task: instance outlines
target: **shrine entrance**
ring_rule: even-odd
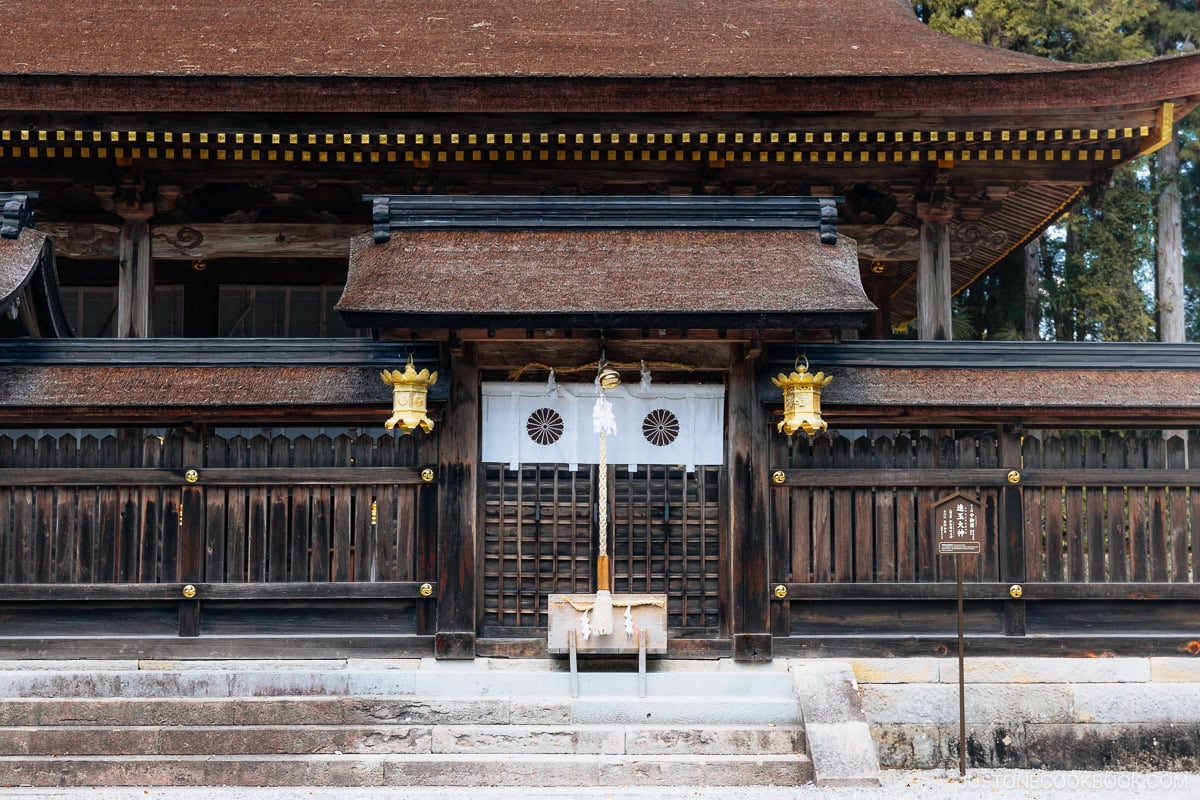
[[[482,637],[537,637],[546,635],[548,594],[594,592],[598,534],[598,467],[588,464],[571,471],[568,465],[523,465],[514,470],[503,464],[488,463],[483,468]],[[672,638],[716,638],[721,632],[720,466],[700,466],[689,472],[683,467],[651,466],[632,471],[627,466],[609,467],[610,551],[614,592],[652,592],[668,594],[668,621]]]

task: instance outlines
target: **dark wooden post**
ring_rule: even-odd
[[[437,631],[435,635],[435,656],[444,659],[472,659],[475,655],[476,617],[476,575],[478,451],[480,417],[478,368],[474,347],[469,345],[452,348],[450,353],[451,375],[450,396],[440,434],[440,473],[437,492],[438,502],[437,556],[438,580]]]
[[[1000,569],[1001,580],[1011,585],[1023,583],[1026,579],[1025,530],[1023,497],[1020,483],[1010,481],[1000,490],[999,527],[1001,548]],[[1000,464],[1011,472],[1016,471],[1019,476],[1021,465],[1021,443],[1019,434],[1011,430],[1001,430],[999,434]],[[1004,605],[1004,627],[1006,635],[1024,636],[1026,631],[1026,601],[1011,597]]]
[[[770,533],[768,486],[769,427],[767,418],[758,396],[756,374],[762,350],[734,348],[730,373],[726,433],[726,514],[731,568],[730,605],[734,658],[741,661],[767,661],[772,658],[771,613],[769,593]]]
[[[897,269],[894,263],[876,261],[868,269],[863,271],[861,275],[864,288],[870,300],[877,308],[863,333],[862,338],[874,340],[892,339],[891,314],[890,302],[892,277],[896,275]]]
[[[200,477],[198,482],[186,485],[181,492],[178,554],[179,562],[179,581],[186,585],[203,581],[203,566],[205,562],[205,491],[203,487],[204,459],[206,428],[185,430],[182,445],[182,465],[185,469],[197,469]],[[200,600],[184,598],[179,603],[179,636],[200,636]]]

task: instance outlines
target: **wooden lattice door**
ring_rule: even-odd
[[[551,593],[593,592],[597,543],[597,467],[586,466],[574,471],[563,465],[525,465],[514,471],[499,463],[484,466],[482,636],[539,635],[547,623],[546,596]],[[620,592],[666,592],[669,597],[669,623],[678,635],[713,636],[719,632],[720,537],[719,532],[719,467],[698,467],[692,474],[679,467],[653,466],[631,474],[626,467],[610,468],[610,508],[614,590]]]

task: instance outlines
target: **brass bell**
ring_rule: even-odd
[[[598,373],[597,380],[601,388],[605,390],[609,390],[614,389],[621,384],[621,378],[619,372],[603,363]]]

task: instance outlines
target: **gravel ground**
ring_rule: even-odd
[[[23,800],[249,800],[444,800],[655,800],[874,800],[905,798],[916,800],[957,800],[966,798],[1045,799],[1130,800],[1137,797],[1170,800],[1193,800],[1200,797],[1200,774],[1013,770],[974,770],[962,781],[955,771],[886,771],[881,788],[754,787],[734,788],[665,787],[493,788],[457,787],[351,788],[135,787],[51,789],[29,788],[0,788],[0,798]]]

